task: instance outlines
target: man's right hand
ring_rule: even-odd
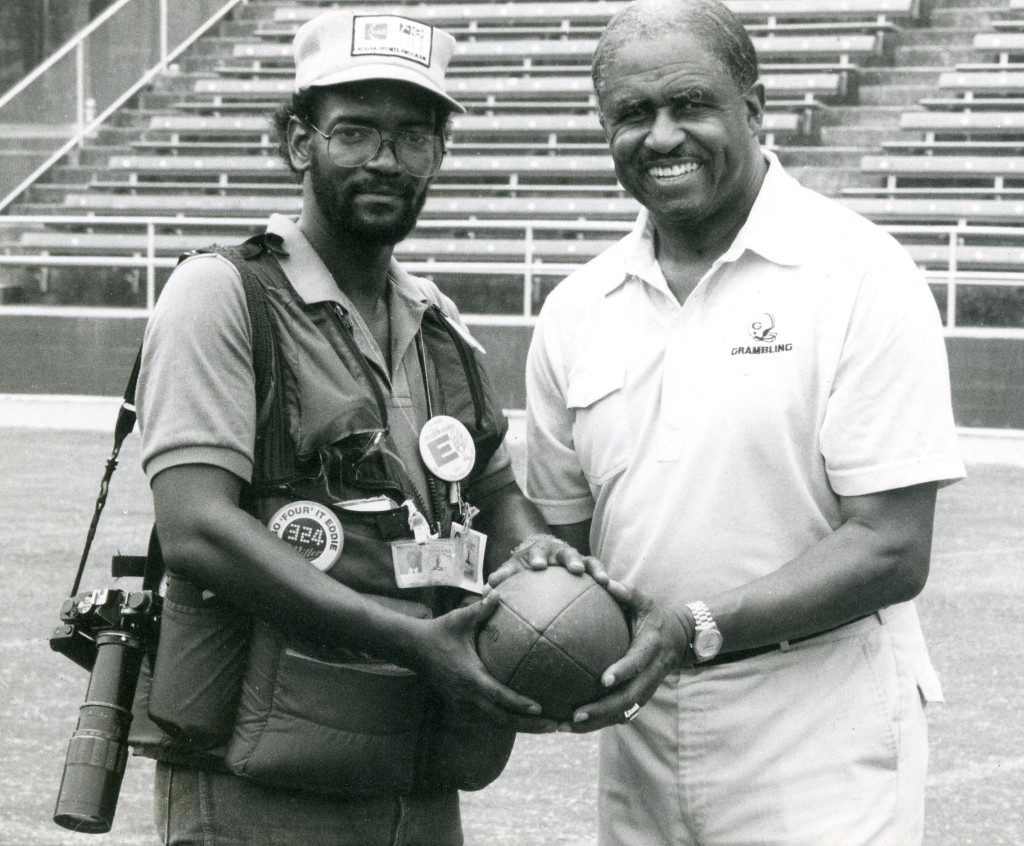
[[[513,725],[519,732],[542,733],[556,730],[557,722],[543,717],[539,704],[502,684],[487,671],[476,651],[477,634],[498,606],[498,596],[490,594],[479,601],[427,621],[415,621],[422,626],[422,634],[416,650],[413,669],[445,700],[446,709],[455,714],[480,712],[496,722]]]
[[[577,576],[588,572],[604,585],[608,582],[603,568],[597,560],[580,554],[573,546],[553,535],[539,534],[527,538],[514,550],[510,558],[489,575],[484,591],[485,597],[493,589],[513,575],[526,570],[540,570],[550,566],[561,566]],[[603,581],[596,575],[603,574]]]

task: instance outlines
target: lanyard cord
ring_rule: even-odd
[[[424,389],[427,420],[434,418],[433,405],[430,388],[426,357],[424,348],[422,323],[414,339]],[[435,528],[440,532],[441,515],[444,511],[449,497],[439,489],[439,480],[423,461],[425,473],[435,517]]]
[[[434,416],[426,359],[423,342],[422,331],[422,325],[417,332],[414,340],[416,346],[420,369],[421,377],[423,383],[427,416],[428,421]]]

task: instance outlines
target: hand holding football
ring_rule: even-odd
[[[494,589],[500,603],[478,635],[477,650],[484,665],[493,676],[517,692],[538,702],[542,708],[542,716],[562,721],[570,720],[575,709],[601,698],[605,691],[600,680],[605,670],[626,653],[630,642],[629,628],[621,608],[608,592],[588,575],[574,575],[561,567],[554,566],[539,570],[526,570],[513,575]]]

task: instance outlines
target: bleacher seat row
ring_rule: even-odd
[[[455,118],[452,147],[422,215],[427,222],[460,221],[447,237],[432,230],[401,247],[418,261],[523,263],[527,260],[579,263],[610,242],[609,232],[589,229],[579,222],[629,222],[638,207],[618,186],[598,120],[588,65],[602,25],[625,0],[474,2],[377,3],[373,8],[434,22],[458,34],[449,87],[470,111]],[[24,209],[44,213],[228,218],[298,211],[298,187],[274,151],[266,116],[291,90],[291,38],[298,24],[325,8],[325,2],[252,2],[139,99],[132,126],[121,127],[84,148],[78,162],[54,170],[49,185],[37,186]],[[854,209],[882,222],[934,225],[1013,224],[1020,221],[1024,177],[1024,70],[1015,63],[1024,55],[1024,24],[1014,29],[1010,17],[973,37],[979,62],[935,73],[935,91],[899,116],[894,135],[859,156],[857,147],[845,153],[858,161],[849,187],[835,189]],[[768,100],[762,138],[785,158],[790,147],[798,148],[793,163],[828,151],[821,138],[831,125],[856,113],[865,72],[877,75],[892,65],[901,28],[917,26],[921,0],[726,0],[750,31],[760,54]],[[38,226],[6,241],[7,251],[136,255],[149,247],[140,227],[75,224]],[[985,244],[973,253],[974,266],[1007,267],[1018,254],[1011,245]],[[187,225],[179,235],[162,228],[154,245],[162,257],[195,242]],[[565,230],[547,233],[526,250],[522,235],[532,221],[565,222]],[[937,244],[915,244],[920,260],[933,267],[950,258]],[[523,226],[520,235],[492,230],[495,223]],[[1024,0],[1008,0],[1008,15],[1024,9]],[[330,6],[365,6],[355,0],[331,0]]]

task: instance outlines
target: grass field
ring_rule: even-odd
[[[932,576],[918,603],[934,661],[944,682],[947,703],[931,712],[932,758],[926,843],[930,846],[999,846],[1024,843],[1024,662],[1024,466],[972,462],[969,480],[941,491],[935,537]],[[134,758],[130,763],[112,832],[107,835],[75,835],[50,822],[66,750],[88,682],[86,673],[48,649],[47,634],[58,621],[59,604],[69,591],[110,444],[109,434],[0,428],[0,593],[7,605],[0,617],[0,744],[0,843],[4,846],[62,846],[66,844],[157,844],[150,822],[152,763]],[[521,736],[506,773],[487,790],[464,796],[464,826],[470,846],[593,846],[597,746],[593,736]],[[132,436],[126,444],[83,585],[85,589],[112,585],[106,567],[113,552],[143,552],[151,515],[148,490],[138,468],[138,439]]]

